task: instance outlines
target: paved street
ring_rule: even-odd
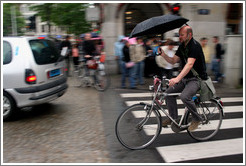
[[[99,163],[110,162],[104,134],[102,115],[100,107],[98,92],[93,88],[79,88],[74,86],[72,78],[68,77],[69,88],[66,94],[57,100],[50,103],[35,107],[33,109],[26,112],[16,121],[10,122],[5,122],[3,125],[3,162],[9,163],[84,163]]]
[[[86,88],[76,87],[73,77],[68,77],[69,88],[66,94],[59,99],[47,104],[28,109],[23,113],[17,121],[3,123],[3,162],[6,163],[151,163],[174,162],[220,162],[242,162],[243,155],[239,148],[235,147],[235,153],[212,155],[217,152],[211,152],[212,157],[208,155],[202,158],[191,158],[175,159],[166,155],[165,151],[170,151],[173,156],[188,153],[185,149],[200,145],[185,133],[161,135],[151,147],[143,150],[132,151],[125,148],[120,144],[116,138],[114,129],[116,120],[119,114],[125,109],[127,105],[138,101],[149,100],[147,97],[141,97],[141,93],[147,93],[148,85],[152,83],[152,79],[146,79],[146,84],[143,86],[139,86],[137,90],[124,89],[120,89],[120,75],[111,76],[111,86],[106,92],[99,92],[93,87]],[[225,144],[241,144],[243,132],[242,120],[243,116],[243,98],[243,90],[227,88],[224,85],[216,84],[217,95],[227,99],[230,97],[233,102],[225,102],[225,106],[235,111],[235,112],[227,114],[226,120],[232,119],[241,121],[241,126],[232,127],[234,129],[223,129],[214,140],[205,144],[201,144],[201,147],[212,146],[212,142],[216,144],[224,140],[229,142],[225,142],[219,147],[225,151],[231,151],[226,148]],[[177,154],[173,149],[181,148]],[[123,93],[128,95],[128,97],[124,97]],[[193,153],[199,153],[194,150]],[[205,153],[201,150],[201,154]],[[195,156],[193,154],[188,156]],[[135,97],[132,97],[133,93]]]

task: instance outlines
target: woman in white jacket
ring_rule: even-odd
[[[161,77],[164,76],[166,76],[166,78],[171,79],[173,76],[173,64],[168,63],[162,56],[156,56],[156,62],[158,66],[159,66],[161,71],[160,70]],[[167,55],[170,57],[173,57],[175,53],[174,49],[173,51],[174,45],[175,43],[170,39],[169,39],[166,45],[161,47],[161,48],[165,53]]]

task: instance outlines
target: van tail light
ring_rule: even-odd
[[[25,72],[25,82],[28,84],[36,84],[36,83],[37,78],[33,70],[31,69],[26,69]]]

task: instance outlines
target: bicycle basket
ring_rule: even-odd
[[[87,63],[88,68],[91,69],[97,69],[98,65],[96,62],[96,60],[88,60]]]

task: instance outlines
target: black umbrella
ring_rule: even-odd
[[[189,20],[180,16],[167,14],[169,15],[164,15],[150,18],[136,25],[136,26],[133,30],[130,35],[130,38],[144,35],[155,34],[161,34],[166,32],[180,27],[184,24],[189,21]]]

